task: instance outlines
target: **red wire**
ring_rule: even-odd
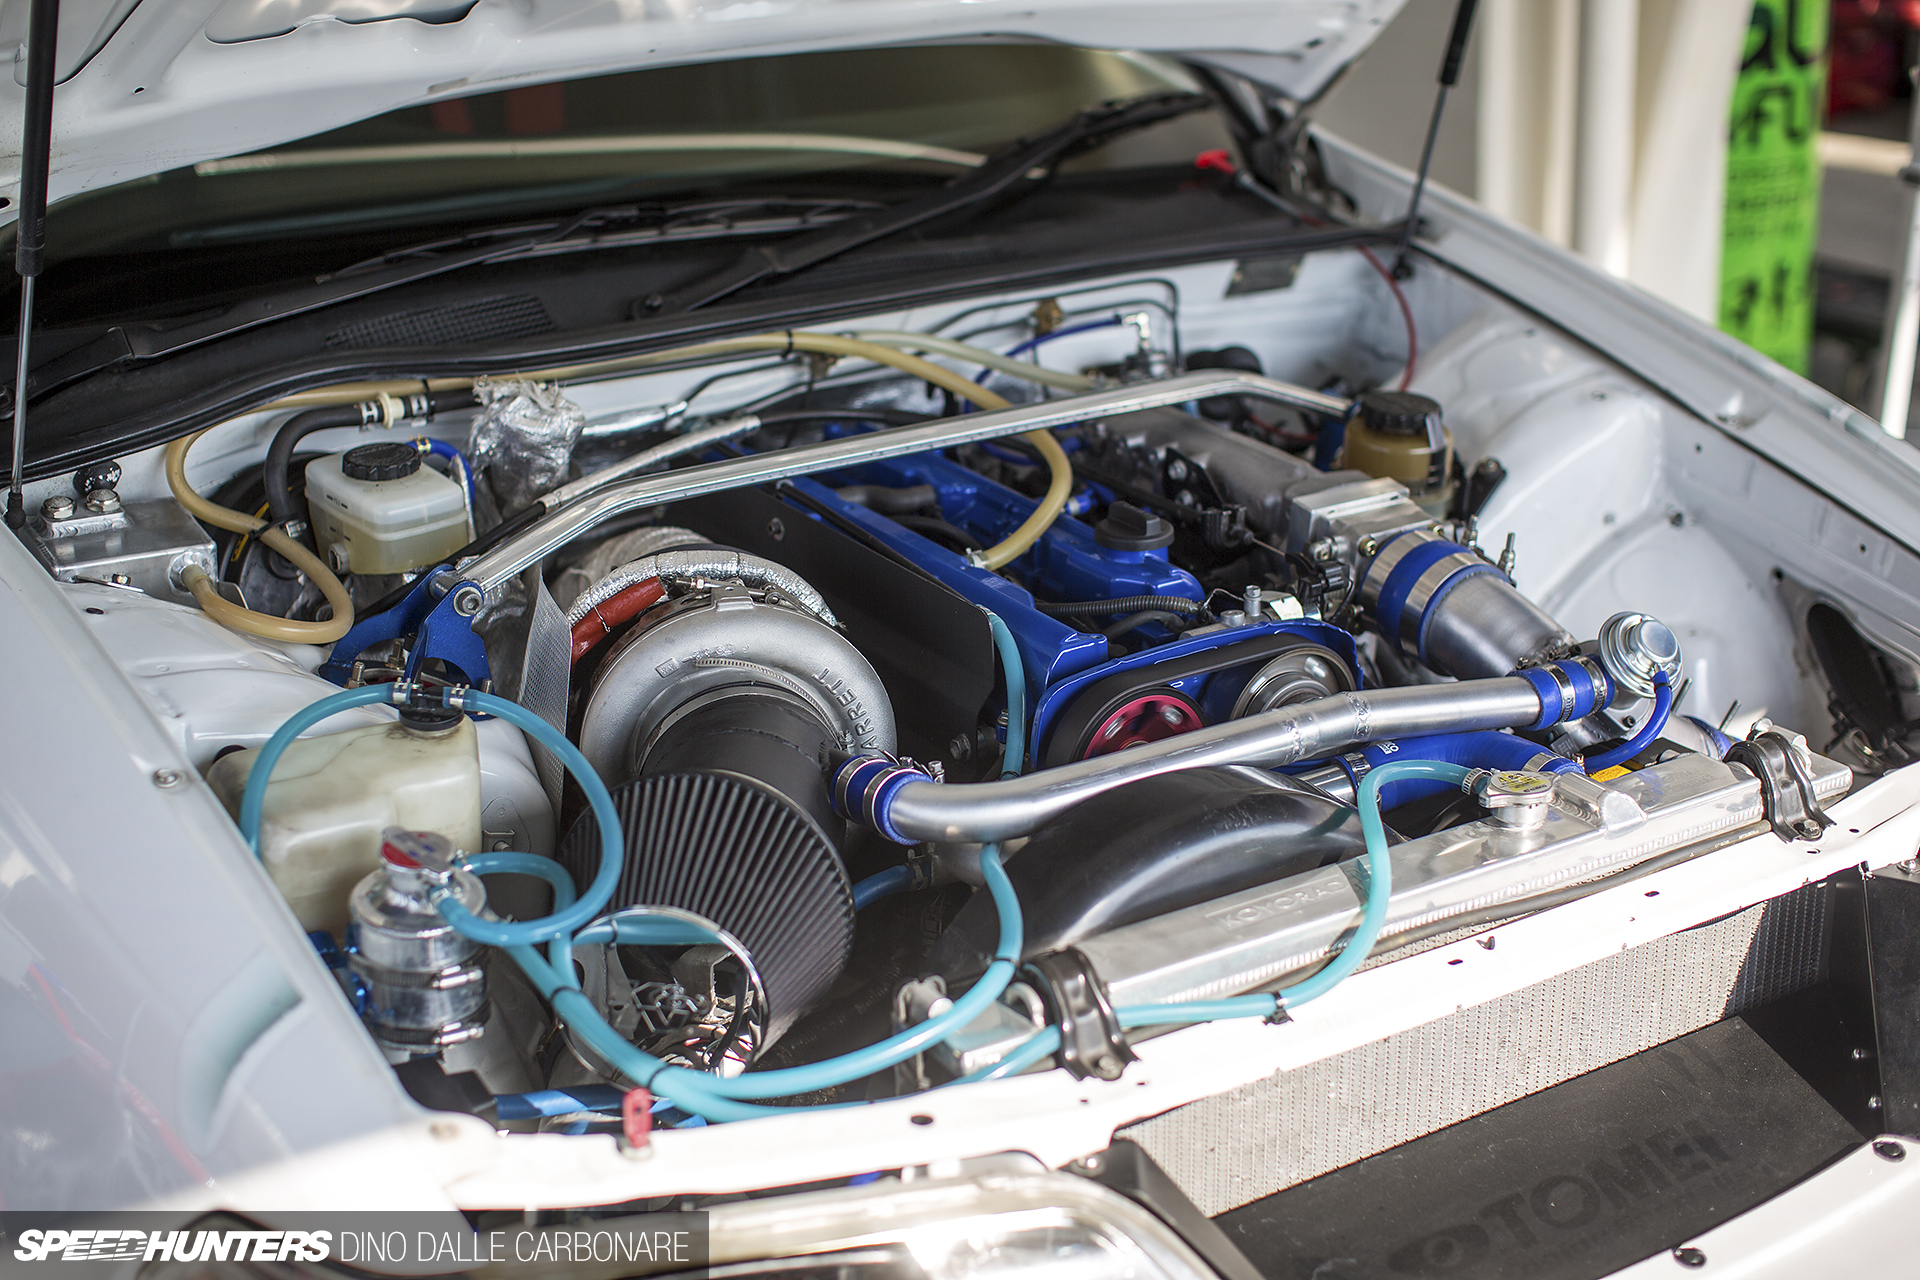
[[[1409,304],[1398,282],[1390,271],[1368,247],[1359,244],[1358,251],[1385,281],[1401,311],[1407,334],[1407,359],[1398,390],[1406,392],[1414,374],[1418,352],[1416,323]],[[1205,170],[1216,170],[1230,176],[1237,172],[1231,156],[1225,149],[1202,152],[1194,161],[1196,167]],[[1306,217],[1302,220],[1314,226],[1323,225],[1319,219]]]
[[[1407,357],[1404,372],[1399,384],[1399,391],[1406,391],[1414,375],[1418,349],[1416,324],[1409,304],[1398,282],[1390,271],[1368,247],[1356,246],[1359,252],[1385,281],[1400,309],[1405,325],[1407,341]]]

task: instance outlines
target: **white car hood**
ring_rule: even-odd
[[[496,88],[677,63],[898,43],[994,36],[1186,55],[1247,75],[1295,99],[1311,99],[1369,44],[1403,0],[924,0],[349,0],[65,0],[61,7],[51,193],[54,199],[206,160],[273,146],[395,109]],[[0,193],[10,197],[0,218],[11,217],[18,180],[27,0],[8,0],[0,10],[0,48],[15,48],[14,76],[0,81]]]

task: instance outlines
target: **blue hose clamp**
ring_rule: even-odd
[[[1525,728],[1531,731],[1581,719],[1612,704],[1617,689],[1604,669],[1593,660],[1584,656],[1576,656],[1518,670],[1514,674],[1528,680],[1541,698],[1540,716]]]
[[[1364,607],[1371,607],[1380,634],[1405,653],[1427,662],[1426,640],[1432,623],[1444,598],[1468,578],[1489,574],[1505,577],[1499,569],[1468,548],[1443,539],[1426,529],[1407,530],[1390,538],[1368,566],[1359,597]]]
[[[931,781],[930,774],[884,753],[874,752],[851,757],[834,770],[830,784],[830,797],[834,810],[843,817],[871,828],[896,844],[911,845],[916,841],[901,834],[891,824],[888,812],[893,795],[908,782]]]

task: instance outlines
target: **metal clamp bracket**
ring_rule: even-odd
[[[481,687],[492,678],[483,641],[472,629],[472,619],[458,607],[477,598],[477,587],[444,567],[419,579],[401,603],[388,611],[359,620],[337,643],[318,674],[343,687],[351,679],[354,661],[368,646],[414,634],[415,638],[406,666],[406,679],[415,680],[425,660],[437,659],[459,674],[462,683]]]
[[[1789,739],[1777,730],[1768,729],[1751,734],[1747,739],[1732,745],[1724,755],[1725,763],[1745,766],[1760,782],[1765,816],[1776,834],[1784,841],[1817,839],[1825,828],[1835,823],[1820,807],[1807,769]]]
[[[1076,948],[1068,948],[1035,958],[1021,971],[1041,994],[1051,1020],[1060,1026],[1060,1062],[1077,1080],[1093,1075],[1106,1081],[1120,1078],[1126,1063],[1136,1060],[1114,1013],[1106,988],[1086,956]]]

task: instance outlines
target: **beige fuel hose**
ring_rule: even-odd
[[[214,579],[196,565],[183,572],[183,582],[205,612],[212,618],[231,629],[266,638],[299,643],[326,644],[339,640],[354,624],[354,607],[345,586],[317,556],[266,520],[214,504],[194,491],[185,477],[185,461],[188,450],[206,432],[200,431],[170,443],[165,456],[165,475],[176,501],[202,522],[226,530],[254,535],[262,544],[279,553],[320,588],[333,609],[333,617],[326,622],[304,622],[285,619],[246,609],[219,596]]]
[[[796,331],[718,340],[638,358],[653,363],[726,353],[774,349],[846,356],[884,364],[948,390],[986,411],[1010,407],[1008,401],[965,377],[916,356],[876,343],[834,335]],[[997,570],[1027,551],[1061,514],[1072,492],[1072,473],[1069,459],[1048,430],[1029,432],[1022,437],[1039,452],[1050,473],[1049,489],[1030,516],[1006,539],[972,558],[982,567]]]
[[[607,361],[527,371],[522,377],[543,381],[565,381],[720,355],[771,350],[844,356],[887,365],[950,391],[986,411],[1009,407],[1008,401],[962,375],[881,342],[803,331],[789,331],[724,339]],[[1049,470],[1049,488],[1031,515],[1008,538],[973,557],[975,563],[997,571],[1029,549],[1060,515],[1072,492],[1072,471],[1067,457],[1049,431],[1040,430],[1022,436],[1038,452]],[[470,388],[471,378],[441,378],[343,384],[291,395],[262,408],[274,410],[356,402],[391,395]],[[1045,370],[949,339],[879,330],[887,341],[971,360],[1062,389],[1085,390],[1092,384],[1082,376]],[[183,458],[185,449],[177,440],[168,452],[168,476],[177,498],[205,522],[240,531],[251,531],[263,523],[243,514],[219,508],[192,494],[175,462],[175,449]],[[302,566],[326,591],[328,581],[339,583],[320,565],[321,578]],[[295,624],[273,619],[282,626],[330,626],[334,624]]]

